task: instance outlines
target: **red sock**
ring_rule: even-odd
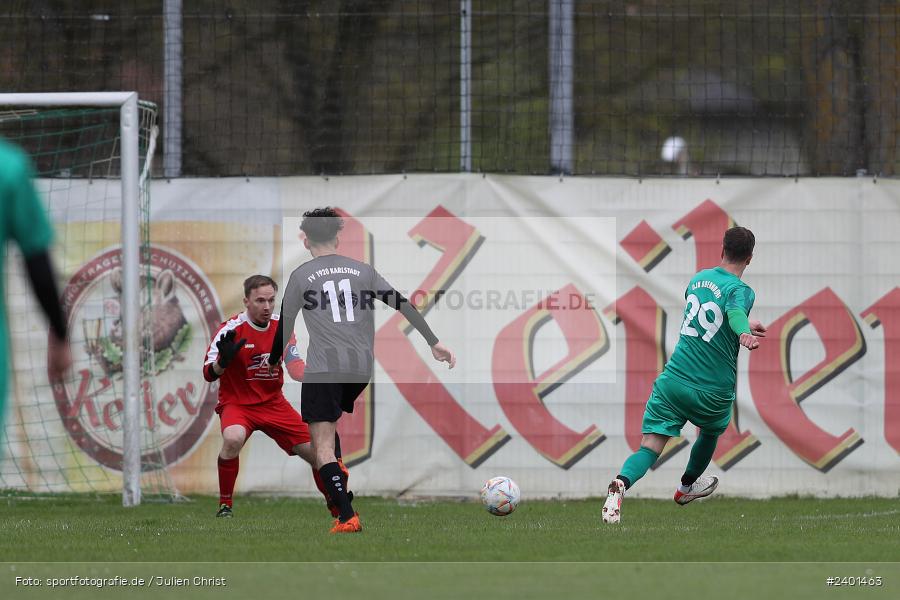
[[[232,508],[232,497],[239,469],[239,456],[232,459],[225,459],[218,457],[218,472],[220,492],[219,504],[225,504]]]
[[[327,503],[331,503],[330,497],[326,489],[317,468],[311,468],[316,486],[317,488],[324,497]]]

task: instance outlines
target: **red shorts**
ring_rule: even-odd
[[[287,454],[293,455],[293,447],[299,444],[311,442],[308,426],[301,418],[299,414],[285,399],[281,398],[257,404],[241,404],[229,403],[217,406],[216,411],[220,417],[221,430],[232,425],[242,425],[247,432],[247,439],[255,431],[261,431],[276,442]]]

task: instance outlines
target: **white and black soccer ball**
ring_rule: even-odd
[[[489,479],[482,488],[481,493],[481,499],[486,509],[492,514],[496,516],[505,516],[511,514],[517,507],[520,501],[520,490],[516,483],[511,479],[507,477],[500,476]]]

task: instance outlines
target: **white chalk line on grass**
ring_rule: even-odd
[[[893,510],[855,513],[832,514],[802,515],[790,517],[776,517],[775,520],[785,520],[789,519],[804,520],[822,520],[845,519],[866,518],[887,516],[900,514],[900,509],[891,509]]]

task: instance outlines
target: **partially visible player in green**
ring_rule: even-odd
[[[643,415],[641,448],[626,460],[619,474],[609,485],[607,499],[602,510],[603,523],[619,523],[622,502],[625,492],[639,480],[657,460],[670,438],[679,436],[687,420],[700,428],[700,434],[693,446],[687,466],[674,496],[675,502],[682,505],[711,494],[718,485],[718,478],[703,474],[711,460],[719,437],[726,429],[731,419],[735,397],[737,358],[740,345],[752,351],[759,346],[758,338],[765,337],[766,326],[748,317],[755,299],[754,291],[740,279],[753,256],[755,238],[751,231],[741,226],[726,230],[723,241],[722,262],[718,267],[701,271],[691,279],[685,292],[686,303],[679,339],[671,357],[655,382]]]
[[[0,139],[0,249],[4,255],[0,262],[0,310],[0,441],[4,434],[4,418],[9,377],[8,370],[13,365],[8,356],[8,330],[5,306],[5,292],[2,288],[4,277],[2,272],[6,257],[6,243],[13,240],[21,250],[33,292],[49,321],[51,333],[48,343],[48,373],[51,380],[61,378],[72,362],[67,337],[66,323],[64,319],[49,250],[53,237],[53,231],[47,214],[34,186],[32,166],[28,157],[21,149]]]

